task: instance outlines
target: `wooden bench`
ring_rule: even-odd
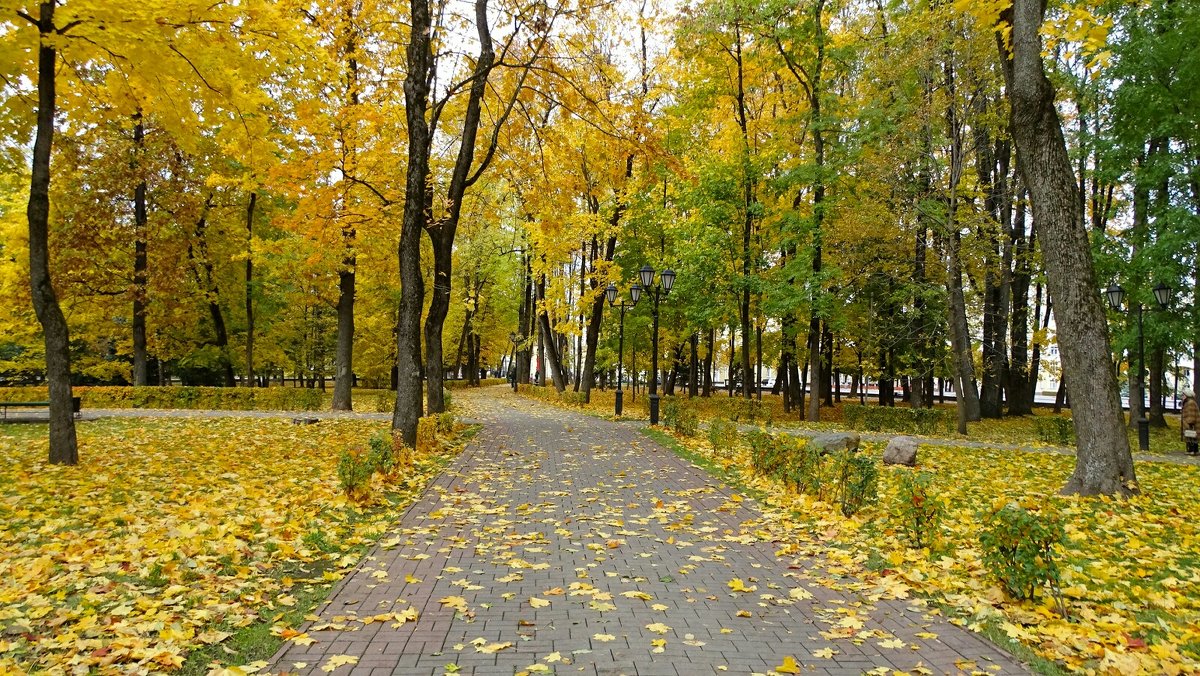
[[[27,402],[0,402],[0,415],[3,419],[7,419],[7,413],[9,408],[49,408],[51,402],[47,401],[31,401]],[[81,397],[72,397],[72,412],[76,418],[81,417]]]

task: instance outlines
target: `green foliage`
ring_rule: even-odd
[[[394,390],[379,390],[374,393],[374,408],[376,412],[389,412],[394,411],[396,394]]]
[[[392,435],[386,432],[380,431],[370,437],[369,442],[369,461],[373,471],[389,476],[394,470],[396,465]]]
[[[343,451],[339,457],[337,471],[340,485],[347,497],[355,501],[364,501],[369,495],[371,477],[375,470],[374,463],[370,454],[364,453],[362,449],[357,447]]]
[[[571,390],[567,390],[558,395],[561,402],[569,406],[582,408],[587,403],[585,394],[581,392],[576,392]]]
[[[710,422],[708,430],[708,438],[714,452],[720,455],[727,455],[737,443],[739,435],[736,423],[727,419],[719,418]]]
[[[663,423],[682,436],[693,437],[698,433],[699,415],[694,405],[688,399],[672,396],[662,398],[663,410]]]
[[[914,472],[902,470],[899,474],[899,484],[895,507],[893,514],[899,521],[900,529],[909,541],[912,546],[919,548],[930,547],[938,540],[940,533],[940,524],[943,514],[943,505],[933,489],[934,475],[924,471]]]
[[[765,476],[773,477],[781,480],[785,479],[791,455],[795,447],[791,438],[783,435],[776,435],[760,430],[752,430],[747,435],[746,439],[751,449],[751,463],[756,473]]]
[[[760,422],[769,428],[773,422],[773,411],[771,407],[766,405],[760,400],[753,398],[748,399],[741,397],[736,397],[731,400],[730,411],[730,417],[736,422],[756,423]]]
[[[417,452],[423,454],[430,453],[436,450],[438,445],[438,418],[434,416],[426,416],[418,419],[416,442],[416,448]]]
[[[844,421],[847,427],[854,430],[900,432],[929,435],[953,431],[954,417],[950,411],[936,408],[924,408],[865,406],[858,404],[846,404],[843,408]]]
[[[455,414],[449,411],[445,411],[436,415],[437,425],[436,425],[438,434],[443,436],[451,434],[454,430],[457,420]]]
[[[875,502],[878,497],[878,466],[874,459],[866,455],[842,451],[837,457],[836,481],[840,507],[844,516],[850,517],[867,505]]]
[[[231,410],[319,410],[323,405],[323,393],[317,389],[282,387],[258,388],[198,387],[186,386],[139,387],[113,386],[78,386],[73,389],[74,395],[82,397],[82,408],[136,408]],[[14,388],[0,388],[0,401],[38,401],[47,399],[48,392],[46,387],[18,387]]]
[[[1014,503],[1010,503],[983,518],[983,529],[979,536],[985,567],[1011,597],[1023,600],[1035,599],[1039,588],[1049,585],[1058,599],[1059,573],[1056,547],[1065,541],[1065,530],[1060,518],[1040,516]]]
[[[1055,415],[1051,416],[1034,416],[1034,423],[1035,432],[1038,440],[1042,442],[1063,446],[1069,446],[1074,444],[1074,428],[1072,419],[1061,416]]]

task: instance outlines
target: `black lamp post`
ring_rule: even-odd
[[[615,401],[615,416],[621,416],[623,408],[623,327],[624,317],[627,310],[636,306],[639,301],[642,289],[640,285],[635,283],[630,289],[631,303],[626,303],[623,299],[619,305],[615,304],[618,293],[617,287],[611,282],[606,289],[606,297],[610,306],[620,308],[619,352],[618,371],[618,383]]]
[[[1145,406],[1145,379],[1143,313],[1143,307],[1140,302],[1136,305],[1138,322],[1138,372],[1137,377],[1139,398],[1136,404],[1130,398],[1130,415],[1136,417],[1139,451],[1149,451],[1149,423]],[[1120,310],[1124,303],[1126,292],[1119,284],[1112,283],[1105,292],[1110,308]],[[1169,304],[1173,289],[1161,282],[1152,290],[1159,309],[1165,309]]]
[[[654,289],[652,341],[652,363],[651,386],[649,398],[650,410],[650,425],[657,425],[659,418],[659,398],[657,390],[658,382],[658,362],[659,348],[658,343],[659,309],[660,296],[666,296],[671,292],[676,275],[671,269],[664,269],[660,275],[660,285],[654,286],[655,270],[648,263],[640,268],[639,273],[642,288],[645,290]]]

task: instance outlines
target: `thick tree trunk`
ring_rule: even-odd
[[[1148,382],[1149,402],[1148,417],[1150,426],[1157,428],[1166,428],[1167,425],[1164,414],[1162,385],[1164,377],[1165,349],[1156,346],[1150,351],[1148,364],[1149,378]]]
[[[690,365],[688,375],[688,391],[689,397],[697,397],[699,392],[699,334],[693,333],[690,338]]]
[[[541,376],[542,380],[540,384],[544,384],[545,372],[547,368],[550,372],[553,385],[560,394],[566,390],[566,383],[563,372],[558,341],[549,320],[547,312],[543,309],[539,314],[539,326],[542,339],[541,343],[547,353]],[[545,301],[545,281],[544,276],[538,281],[537,290],[539,301]]]
[[[431,45],[431,14],[428,0],[410,0],[410,39],[407,48],[407,70],[404,82],[405,110],[408,128],[408,151],[403,219],[398,249],[401,284],[401,296],[397,329],[397,393],[392,425],[407,446],[415,446],[418,421],[422,414],[421,315],[424,302],[424,284],[421,268],[420,236],[427,216],[429,162],[431,135],[426,116],[431,75],[435,66]]]
[[[343,262],[343,269],[339,271],[339,294],[337,306],[337,323],[335,379],[332,410],[348,411],[352,409],[352,395],[353,365],[352,361],[355,326],[354,321],[354,309],[356,294],[356,256],[351,252]]]
[[[133,140],[135,157],[134,166],[138,180],[134,195],[135,232],[134,237],[134,289],[132,326],[133,368],[133,386],[145,386],[149,384],[149,378],[146,331],[147,288],[148,270],[147,259],[147,183],[143,164],[144,150],[144,126],[142,115],[139,111],[133,117],[135,123]]]
[[[1015,270],[1012,283],[1013,308],[1010,333],[1011,357],[1008,379],[1008,394],[1007,399],[1008,415],[1028,415],[1032,413],[1033,390],[1034,384],[1030,379],[1028,348],[1029,332],[1029,313],[1028,302],[1031,279],[1032,238],[1026,236],[1025,198],[1023,194],[1017,200],[1011,238],[1014,243],[1014,258]],[[1037,322],[1037,307],[1033,318]]]
[[[713,384],[712,371],[714,358],[715,340],[715,329],[709,327],[706,337],[705,348],[706,348],[703,366],[704,371],[703,376],[703,382],[702,397],[711,397]]]
[[[205,295],[215,336],[212,344],[217,347],[221,356],[221,365],[223,377],[223,386],[234,387],[236,383],[229,351],[228,333],[219,299],[219,288],[215,281],[214,267],[209,252],[207,240],[207,218],[214,196],[209,192],[194,231],[194,246],[189,244],[188,253],[198,290]],[[199,256],[195,252],[195,247],[199,248]]]
[[[594,268],[590,284],[592,291],[595,296],[591,306],[591,311],[586,328],[583,362],[580,375],[581,387],[585,401],[590,402],[590,393],[595,384],[595,360],[603,314],[605,296],[600,286],[600,280],[596,278]],[[617,238],[613,236],[608,238],[603,251],[603,261],[611,262],[615,253]],[[614,232],[624,210],[624,203],[622,202],[617,205],[610,223]],[[632,174],[633,156],[627,157],[627,178]],[[598,247],[597,242],[593,239],[593,247]]]
[[[483,98],[495,58],[487,14],[487,0],[476,0],[474,7],[476,28],[480,51],[475,63],[460,138],[460,144],[447,194],[447,215],[435,223],[426,221],[425,226],[433,246],[434,264],[434,287],[424,330],[426,347],[427,406],[429,414],[445,411],[443,384],[444,372],[442,339],[444,322],[449,310],[452,278],[453,246],[465,191],[477,180],[491,155],[472,173]],[[426,207],[431,211],[431,203]]]
[[[246,369],[247,387],[255,387],[254,348],[254,313],[253,290],[253,223],[257,200],[257,191],[251,191],[246,212],[246,225],[247,237],[245,271],[245,284],[244,288],[245,296],[246,328]]]
[[[1010,98],[1010,130],[1018,152],[1018,164],[1030,195],[1046,267],[1049,292],[1055,303],[1063,371],[1069,380],[1077,445],[1076,467],[1062,492],[1076,494],[1128,494],[1137,490],[1133,461],[1122,420],[1118,388],[1110,363],[1111,353],[1106,321],[1093,266],[1088,236],[1080,218],[1073,173],[1055,103],[1053,86],[1045,75],[1039,31],[1044,19],[1044,3],[1040,0],[1016,0],[1003,17],[1011,26],[1011,58],[1001,33],[996,36]]]
[[[971,346],[969,329],[967,324],[965,302],[962,286],[962,276],[959,255],[959,237],[957,232],[952,232],[945,238],[947,269],[947,281],[949,322],[956,382],[955,387],[958,404],[961,408],[963,421],[976,421],[980,419],[979,402],[974,372],[973,352]],[[959,432],[966,432],[961,423]]]
[[[29,234],[29,266],[32,304],[44,334],[47,384],[49,388],[49,462],[53,464],[76,465],[79,461],[76,433],[73,416],[68,326],[52,286],[48,239],[50,210],[49,191],[51,179],[50,162],[53,142],[56,99],[56,61],[54,12],[55,4],[52,0],[40,3],[39,23],[37,128],[32,157],[30,193],[27,211]]]

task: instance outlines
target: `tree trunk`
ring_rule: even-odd
[[[147,183],[143,164],[144,150],[144,125],[141,112],[134,113],[134,166],[138,180],[134,195],[135,234],[134,240],[134,287],[132,332],[133,354],[133,386],[145,386],[149,384],[148,360],[146,336],[147,282],[147,225],[148,221],[147,208]]]
[[[1029,191],[1046,267],[1050,296],[1054,299],[1064,374],[1068,374],[1077,444],[1076,469],[1063,488],[1064,493],[1089,495],[1100,494],[1129,494],[1137,490],[1133,461],[1123,424],[1117,383],[1109,362],[1111,354],[1106,321],[1091,257],[1090,244],[1079,214],[1073,173],[1055,103],[1053,86],[1045,75],[1039,30],[1044,20],[1044,3],[1040,0],[1015,0],[1013,7],[1005,11],[1001,19],[1011,24],[1011,58],[1000,33],[996,36],[1010,98],[1010,130],[1018,152],[1018,163]]]
[[[1008,372],[1007,399],[1008,415],[1028,415],[1032,413],[1032,389],[1034,385],[1030,380],[1028,351],[1029,323],[1028,301],[1031,278],[1032,238],[1026,236],[1025,198],[1022,192],[1017,201],[1010,238],[1014,244],[1014,273],[1011,286],[1013,302],[1012,306],[1010,340],[1011,360]],[[1037,317],[1035,308],[1035,322]]]
[[[431,45],[432,28],[429,0],[410,0],[410,39],[407,48],[407,70],[404,82],[405,108],[408,132],[408,150],[403,218],[398,250],[401,285],[401,296],[397,329],[397,394],[392,423],[392,427],[409,447],[415,447],[418,421],[422,414],[422,382],[420,321],[424,300],[424,284],[421,268],[420,237],[426,218],[431,136],[426,116],[434,60]]]
[[[73,416],[68,326],[52,286],[48,237],[50,208],[49,191],[51,179],[50,164],[54,132],[56,100],[56,28],[53,15],[56,4],[51,0],[41,2],[38,25],[40,39],[38,55],[38,92],[37,127],[32,156],[30,193],[27,211],[29,233],[30,279],[32,304],[44,334],[47,385],[49,389],[49,462],[53,464],[76,465],[79,461],[76,433]]]
[[[246,224],[247,238],[245,270],[245,299],[246,325],[246,374],[248,387],[255,387],[254,350],[254,314],[253,291],[253,248],[252,244],[253,232],[253,223],[257,200],[257,191],[251,191],[246,212]]]
[[[554,387],[560,394],[566,390],[566,384],[562,370],[562,366],[558,341],[549,320],[547,312],[543,309],[539,315],[539,325],[542,338],[541,342],[545,349],[548,364],[543,364],[541,378],[544,385],[545,371],[548,367]],[[537,291],[539,301],[545,301],[545,280],[544,276],[538,280]]]
[[[351,251],[343,262],[343,269],[339,271],[339,294],[337,306],[337,330],[335,386],[333,396],[332,410],[352,411],[352,394],[353,366],[352,361],[355,326],[354,321],[354,309],[356,293],[356,257]]]
[[[711,397],[713,380],[712,373],[715,344],[715,329],[709,327],[706,337],[705,345],[706,349],[703,365],[703,382],[702,397]]]
[[[1148,367],[1149,375],[1148,387],[1149,395],[1149,402],[1148,417],[1150,426],[1157,428],[1167,428],[1164,412],[1162,384],[1164,380],[1165,349],[1156,345],[1151,351]]]
[[[690,338],[690,363],[688,375],[688,396],[693,398],[698,396],[699,392],[699,333],[693,333]]]

